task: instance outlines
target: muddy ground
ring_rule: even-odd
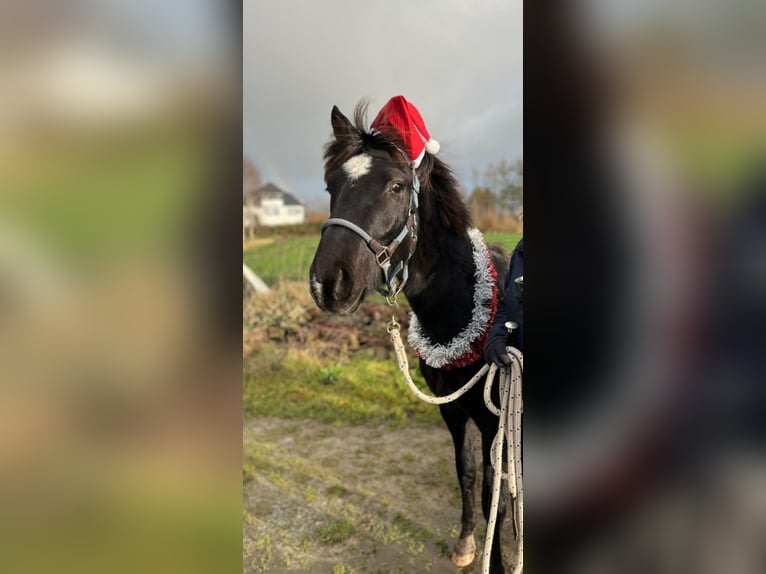
[[[244,429],[245,460],[244,515],[244,573],[323,573],[340,574],[363,573],[463,573],[480,572],[480,557],[471,565],[461,569],[451,564],[450,555],[459,530],[460,500],[454,468],[452,443],[446,428],[422,425],[395,430],[365,427],[341,427],[307,420],[298,421],[268,417],[247,422]],[[510,520],[506,519],[503,535],[506,565],[511,565],[512,531]],[[478,548],[483,544],[484,522],[480,517],[476,535]],[[478,432],[473,428],[474,448],[478,448]]]

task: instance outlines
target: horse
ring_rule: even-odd
[[[501,247],[486,245],[478,230],[472,229],[470,213],[460,194],[453,172],[443,161],[426,152],[416,169],[403,150],[405,145],[398,130],[369,130],[366,125],[367,104],[361,103],[355,107],[353,124],[335,105],[331,113],[333,138],[324,148],[324,177],[330,197],[330,218],[325,222],[310,270],[310,290],[317,307],[327,312],[341,315],[353,313],[368,294],[377,291],[394,298],[402,291],[412,310],[408,341],[419,355],[419,368],[431,392],[440,396],[452,393],[477,373],[484,364],[483,343],[504,288],[499,283],[507,273],[509,256]],[[493,475],[490,452],[498,427],[498,417],[485,408],[481,383],[456,401],[438,407],[454,443],[455,467],[462,499],[461,530],[452,552],[452,563],[463,568],[475,559],[475,504],[476,462],[466,434],[468,420],[473,420],[481,433],[483,483],[481,497],[484,519],[489,516]],[[490,573],[503,574],[501,528],[506,512],[506,500],[501,496],[490,559]],[[493,399],[497,404],[496,384]]]

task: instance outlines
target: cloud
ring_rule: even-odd
[[[442,154],[466,184],[472,169],[482,169],[490,161],[520,157],[522,152],[522,2],[481,1],[473,2],[428,0],[416,3],[399,0],[364,3],[341,0],[317,2],[294,0],[247,0],[243,12],[243,134],[245,151],[264,173],[265,178],[282,181],[305,200],[323,196],[321,148],[330,139],[329,111],[336,104],[348,115],[360,99],[369,99],[371,115],[392,96],[402,93],[420,109],[433,136],[442,143]]]

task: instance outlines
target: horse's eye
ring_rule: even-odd
[[[399,183],[394,183],[391,187],[391,191],[396,194],[400,193],[404,188],[403,184]]]

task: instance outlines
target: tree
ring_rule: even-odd
[[[261,185],[261,178],[259,170],[249,158],[243,156],[243,195],[258,189]]]
[[[484,220],[491,217],[496,208],[497,200],[494,194],[488,188],[480,186],[476,186],[473,191],[469,199],[470,208],[472,213],[477,220]]]
[[[520,158],[511,164],[504,160],[496,164],[489,164],[483,172],[473,171],[473,190],[468,199],[474,222],[481,229],[510,230],[518,231],[520,227],[519,213],[523,200],[523,162]]]
[[[497,164],[489,164],[484,175],[486,186],[498,199],[498,207],[507,214],[511,214],[522,206],[523,198],[523,159],[518,159],[512,165],[505,160]]]
[[[261,179],[259,171],[252,161],[243,156],[243,239],[252,238],[256,222],[254,208],[255,196],[254,192],[261,186]]]

